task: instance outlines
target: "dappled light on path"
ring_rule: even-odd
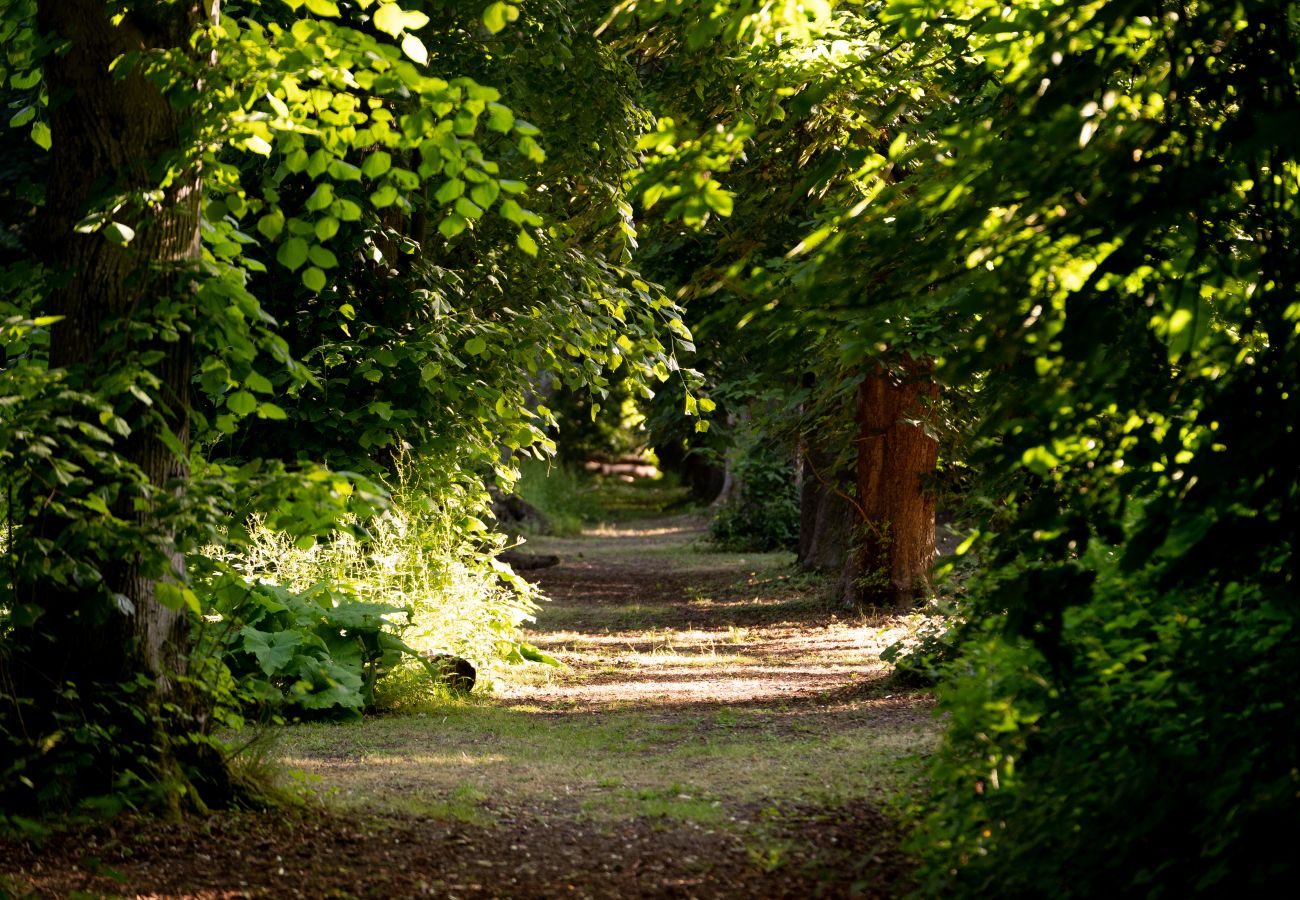
[[[673,706],[694,703],[790,702],[808,698],[823,698],[846,685],[866,686],[881,679],[888,671],[879,654],[906,632],[902,621],[833,613],[821,606],[814,586],[800,582],[780,555],[708,554],[701,552],[702,526],[692,519],[677,519],[635,527],[594,529],[583,539],[547,539],[538,543],[561,558],[561,565],[536,575],[537,582],[554,598],[541,612],[529,639],[568,667],[546,679],[502,688],[502,698],[570,708],[594,709],[643,705]]]

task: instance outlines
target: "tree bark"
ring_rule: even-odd
[[[935,503],[926,481],[937,468],[938,442],[919,421],[926,414],[925,403],[938,397],[938,388],[930,378],[930,363],[906,357],[891,369],[879,365],[859,385],[857,408],[857,500],[861,515],[860,549],[853,563],[858,602],[901,610],[910,608],[929,591],[929,570],[935,558]]]
[[[40,626],[9,663],[16,695],[37,701],[25,709],[24,729],[30,736],[58,726],[60,715],[72,714],[107,728],[108,743],[129,744],[141,778],[159,785],[176,782],[179,772],[162,710],[178,701],[174,676],[185,673],[190,625],[182,612],[159,603],[154,588],[158,580],[184,581],[184,562],[170,525],[153,514],[157,500],[183,490],[189,473],[184,459],[159,440],[159,420],[187,447],[193,350],[186,330],[164,335],[154,309],[187,291],[199,255],[201,186],[197,167],[182,162],[184,114],[139,70],[115,77],[110,67],[125,54],[186,47],[190,35],[207,15],[216,16],[217,3],[139,3],[116,25],[104,0],[39,0],[37,25],[46,36],[67,41],[67,49],[46,58],[43,73],[50,96],[51,164],[46,204],[37,223],[43,259],[52,278],[43,312],[63,318],[50,329],[50,369],[62,369],[66,386],[87,394],[103,393],[106,378],[125,375],[146,350],[157,358],[148,369],[158,382],[150,409],[120,388],[103,396],[133,428],[114,448],[127,464],[126,471],[88,472],[137,540],[88,545],[72,542],[76,514],[53,512],[60,504],[44,503],[46,514],[27,524],[28,534],[73,557],[97,577],[63,585],[36,580],[15,585],[21,597],[43,609]],[[66,785],[67,795],[114,791],[123,746],[107,747],[113,763],[86,767],[86,782]],[[78,233],[77,225],[107,205],[114,220],[135,230],[125,246],[100,232]],[[158,188],[167,166],[181,167],[159,197],[144,201],[139,192]]]
[[[854,472],[844,473],[842,463],[837,467],[836,454],[813,439],[806,439],[801,461],[800,508],[800,530],[797,564],[805,570],[821,572],[840,572],[851,554],[859,515],[851,496],[854,487]]]

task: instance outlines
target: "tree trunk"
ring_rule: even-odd
[[[810,440],[805,442],[801,461],[800,508],[800,529],[797,565],[806,570],[824,572],[840,572],[851,554],[858,518],[857,511],[851,496],[853,489],[853,474],[836,470],[836,453]]]
[[[132,433],[113,448],[128,465],[86,472],[123,524],[118,539],[90,545],[76,542],[78,516],[46,501],[41,518],[26,524],[26,552],[47,555],[50,550],[32,550],[35,538],[74,558],[90,576],[64,584],[37,578],[15,585],[20,597],[44,610],[39,626],[9,664],[16,694],[36,701],[19,716],[25,733],[34,738],[72,715],[105,731],[81,750],[102,754],[65,785],[65,798],[116,790],[123,767],[143,767],[134,774],[154,786],[178,783],[178,768],[162,710],[180,699],[173,676],[185,673],[190,627],[184,613],[157,602],[157,581],[184,582],[184,562],[170,525],[153,514],[157,502],[183,490],[188,474],[186,462],[158,439],[160,422],[187,446],[193,349],[187,332],[164,334],[155,312],[188,290],[199,251],[200,182],[196,166],[183,166],[159,198],[141,202],[135,192],[158,188],[164,167],[181,159],[183,115],[143,73],[115,76],[109,67],[124,54],[184,46],[206,12],[200,3],[138,3],[118,25],[104,0],[39,0],[37,25],[46,36],[67,41],[67,51],[47,56],[43,73],[50,96],[51,166],[46,203],[36,228],[52,283],[43,312],[63,318],[51,328],[50,368],[63,370],[68,388],[101,397],[132,425]],[[135,230],[125,246],[99,230],[81,234],[75,229],[88,213],[111,207],[114,195],[129,198],[110,218]],[[124,386],[145,351],[154,356],[147,371],[157,379],[150,406],[132,398]],[[174,805],[180,792],[163,792]],[[215,18],[217,2],[208,0],[208,10]]]
[[[861,517],[860,550],[854,563],[859,602],[902,610],[912,607],[929,589],[929,570],[935,558],[935,503],[926,481],[937,469],[938,443],[918,420],[927,414],[924,402],[938,397],[938,389],[930,377],[930,363],[905,357],[895,368],[878,367],[865,378],[858,390],[857,419],[858,430],[857,491]]]

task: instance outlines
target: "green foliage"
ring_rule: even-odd
[[[283,709],[286,714],[347,715],[434,694],[438,675],[420,654],[448,651],[472,661],[490,686],[492,670],[519,654],[521,625],[536,611],[534,588],[495,560],[495,542],[484,543],[480,512],[406,482],[383,514],[366,521],[360,536],[338,531],[320,542],[296,544],[291,535],[254,526],[247,549],[223,560],[228,573],[217,577],[209,589],[223,634],[222,653],[252,701]]]
[[[941,381],[980,385],[978,427],[968,465],[984,520],[975,547],[985,571],[970,586],[943,697],[951,733],[935,764],[936,788],[921,838],[934,894],[1188,895],[1283,890],[1293,867],[1275,829],[1296,815],[1293,632],[1295,438],[1286,426],[1297,362],[1294,297],[1296,146],[1275,124],[1294,107],[1300,26],[1290,5],[1205,3],[1149,15],[1124,2],[1023,4],[891,3],[875,22],[893,82],[932,85],[909,98],[911,123],[898,123],[837,210],[831,205],[769,284],[801,287],[812,322],[857,291],[849,353],[869,354],[872,345],[924,339],[934,348]]]
[[[992,620],[966,636],[941,699],[951,725],[932,769],[935,794],[918,847],[928,860],[932,890],[947,894],[1036,893],[1046,884],[1069,885],[1066,896],[1126,895],[1183,896],[1241,890],[1270,893],[1290,882],[1286,823],[1294,817],[1297,783],[1293,753],[1300,735],[1287,700],[1298,687],[1295,617],[1261,600],[1258,588],[1240,587],[1218,592],[1161,592],[1152,582],[1153,572],[1121,576],[1110,552],[1089,603],[1066,611],[1056,642],[1057,665],[1028,640],[1000,635]]]
[[[574,536],[581,533],[582,527],[599,521],[604,511],[595,493],[596,487],[588,476],[583,475],[570,465],[554,465],[538,460],[525,460],[520,463],[520,479],[516,488],[519,497],[542,513],[545,518],[548,532],[559,536]]]
[[[301,709],[358,709],[402,651],[384,617],[409,607],[411,647],[452,646],[480,663],[519,654],[517,625],[531,611],[528,588],[493,563],[481,515],[484,479],[511,484],[513,455],[551,453],[551,412],[535,401],[534,387],[547,377],[600,396],[617,368],[644,393],[669,377],[690,337],[675,306],[627,265],[634,232],[621,183],[641,126],[632,67],[582,32],[565,4],[446,4],[428,11],[375,2],[226,3],[211,23],[191,4],[118,5],[141,39],[100,72],[93,58],[71,75],[57,61],[127,33],[96,13],[63,36],[38,31],[64,15],[36,17],[33,0],[0,2],[5,51],[3,99],[27,142],[3,163],[3,405],[0,409],[0,456],[11,518],[0,665],[44,685],[62,681],[41,667],[79,658],[67,634],[104,627],[108,675],[37,705],[47,723],[29,732],[25,694],[5,697],[0,713],[18,759],[43,761],[44,770],[22,769],[29,793],[117,791],[121,772],[176,799],[223,766],[209,755],[172,765],[187,745],[206,746],[214,705],[235,725],[241,695],[228,668],[202,654],[187,662],[183,635],[162,637],[171,659],[151,659],[146,611],[157,605],[197,628],[206,653],[217,627],[197,626],[201,596],[232,627],[222,635],[230,668]],[[100,100],[130,89],[175,114],[176,128],[136,147],[116,170],[87,172],[84,197],[48,197],[40,184],[79,126],[59,124],[49,85],[75,75]],[[100,303],[63,310],[70,260],[35,266],[69,204],[79,245],[106,252],[123,276],[116,317],[85,319]],[[408,452],[425,468],[430,509],[372,521],[386,498],[364,475],[392,474]],[[269,539],[282,559],[317,551],[356,583],[237,567]],[[348,544],[371,524],[399,561],[383,578],[373,560],[386,547]],[[157,252],[168,230],[194,228],[202,242],[170,254]],[[91,722],[74,744],[55,717]],[[82,783],[46,747],[62,741]],[[121,111],[123,145],[140,123]],[[202,195],[198,221],[175,219]],[[95,348],[65,337],[103,332]],[[557,126],[547,139],[528,115]],[[185,697],[164,697],[183,681]]]
[[[719,508],[710,524],[710,541],[725,550],[764,552],[793,549],[799,535],[799,515],[798,492],[793,461],[790,455],[781,453],[780,448],[761,442],[756,442],[746,448],[733,464],[732,476],[739,487],[735,495]]]
[[[300,594],[274,584],[250,582],[230,574],[215,581],[209,588],[213,601],[210,608],[225,631],[220,650],[248,705],[283,715],[356,714],[373,705],[375,681],[397,665],[404,654],[415,654],[398,636],[411,615],[409,609],[381,603],[358,601],[355,597],[320,582]]]
[[[816,332],[830,336],[848,367],[901,350],[935,360],[938,383],[970,389],[974,410],[953,417],[973,423],[959,485],[983,519],[972,549],[984,567],[961,603],[967,625],[908,658],[923,675],[943,671],[950,737],[935,763],[936,788],[918,844],[926,857],[929,892],[940,896],[1283,893],[1295,878],[1285,823],[1297,819],[1294,602],[1297,486],[1294,385],[1298,381],[1296,204],[1300,175],[1294,131],[1300,27],[1294,3],[1214,2],[1145,7],[1122,1],[1021,3],[919,1],[843,6],[824,30],[767,55],[739,49],[749,72],[772,72],[774,91],[708,107],[716,115],[761,125],[744,151],[764,190],[735,190],[737,223],[696,278],[702,293],[749,289],[747,322],[777,335]],[[751,240],[742,227],[749,197],[770,210],[807,210],[796,239],[777,249]],[[717,18],[734,23],[747,6],[728,3]],[[789,123],[796,147],[780,146],[781,120]]]

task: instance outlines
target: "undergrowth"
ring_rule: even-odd
[[[520,659],[521,627],[538,610],[536,589],[494,558],[501,538],[487,538],[462,506],[402,486],[393,494],[391,505],[383,514],[363,523],[363,537],[340,531],[305,548],[286,535],[254,521],[248,546],[237,558],[225,561],[261,593],[274,589],[278,606],[292,606],[296,597],[324,606],[325,641],[339,662],[364,662],[359,679],[332,675],[336,690],[361,692],[336,704],[341,708],[397,708],[442,693],[421,655],[447,652],[468,659],[479,672],[479,681],[490,689],[494,673],[501,672],[511,658]],[[328,633],[332,618],[352,610],[368,613],[376,647],[373,660],[365,655],[364,640],[360,659]],[[309,645],[310,635],[303,638],[281,637],[242,649],[256,653],[265,673],[279,657],[267,655],[281,647]],[[356,623],[343,622],[342,638],[365,636]],[[284,662],[290,682],[298,670]]]
[[[592,480],[569,465],[557,465],[545,460],[521,459],[518,465],[520,476],[515,489],[519,497],[542,513],[548,525],[548,531],[555,536],[572,537],[581,534],[583,526],[599,522],[605,510],[595,494]]]

